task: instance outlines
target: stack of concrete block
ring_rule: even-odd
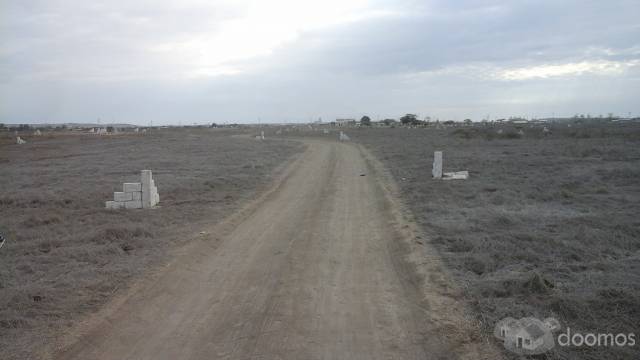
[[[340,141],[348,141],[350,140],[349,136],[348,136],[342,131],[340,131],[339,138]]]
[[[114,192],[114,201],[106,201],[106,208],[111,209],[129,209],[152,208],[159,202],[159,197],[158,190],[153,179],[151,170],[141,170],[141,182],[137,183],[123,183],[123,192]]]
[[[24,140],[19,136],[16,139],[16,143],[19,144],[26,144],[26,141]]]

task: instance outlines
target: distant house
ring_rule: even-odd
[[[336,119],[335,123],[337,127],[355,126],[356,124],[356,120],[354,119]]]

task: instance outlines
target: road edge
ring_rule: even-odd
[[[225,237],[229,233],[241,222],[259,208],[261,204],[267,201],[281,189],[296,169],[309,149],[309,144],[302,142],[303,146],[302,151],[296,153],[275,168],[271,173],[273,177],[272,181],[262,189],[258,189],[253,197],[240,204],[238,209],[218,222],[210,226],[197,229],[187,236],[189,240],[183,241],[176,247],[168,250],[165,258],[147,269],[132,279],[124,286],[117,289],[109,300],[97,311],[82,316],[69,328],[63,330],[61,334],[51,342],[42,346],[35,354],[39,359],[46,360],[57,359],[75,344],[81,341],[90,331],[98,326],[121,308],[129,300],[136,294],[158,281],[165,272],[170,271],[179,263],[182,258],[197,255],[201,255],[203,250],[214,251],[219,247]]]
[[[413,214],[402,198],[399,185],[388,169],[362,144],[354,144],[361,153],[369,168],[374,174],[385,201],[393,218],[393,226],[404,242],[400,247],[400,254],[404,258],[395,260],[408,263],[404,267],[410,267],[413,273],[404,276],[415,277],[419,283],[420,296],[425,304],[420,308],[427,318],[425,320],[433,324],[439,336],[445,335],[449,340],[453,339],[459,346],[459,359],[485,359],[490,360],[503,359],[505,355],[503,350],[496,345],[491,334],[483,334],[480,325],[475,319],[472,312],[462,298],[462,289],[455,284],[453,277],[447,269],[438,252],[429,242],[429,238],[417,223]]]

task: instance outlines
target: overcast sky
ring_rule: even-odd
[[[640,115],[640,0],[425,1],[399,0],[181,0],[169,1],[151,0],[67,1],[49,0],[0,0],[0,123],[69,122],[125,122],[139,124],[253,122],[286,122],[370,115],[373,119],[400,116],[405,113],[456,120],[506,117],[512,115],[544,117],[577,113]]]

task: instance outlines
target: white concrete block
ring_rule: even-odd
[[[156,206],[159,201],[159,195],[157,187],[153,187],[152,191],[153,193],[152,202],[152,206]]]
[[[152,171],[150,170],[141,170],[141,182],[143,187],[146,185],[150,184],[152,181]]]
[[[114,201],[119,202],[129,201],[133,200],[132,195],[132,193],[118,192],[114,192]]]
[[[154,199],[153,198],[152,191],[154,184],[152,177],[152,170],[142,170],[141,173],[142,195],[142,208],[150,208],[154,205],[153,203]]]
[[[141,182],[137,183],[123,183],[123,192],[114,192],[114,201],[108,201],[105,203],[105,207],[115,209],[124,208],[129,209],[146,208],[150,208],[156,205],[159,201],[158,190],[153,179],[151,170],[141,170]]]
[[[123,192],[141,192],[142,190],[142,184],[140,183],[124,183],[123,186]]]
[[[153,195],[148,192],[144,192],[143,190],[142,195],[142,204],[143,208],[151,208],[153,205],[153,201],[152,196]]]
[[[444,177],[441,179],[446,180],[465,180],[469,178],[469,174],[468,171],[461,171],[457,172],[450,172],[444,173]]]
[[[443,156],[442,151],[435,151],[434,154],[434,159],[433,163],[432,174],[433,178],[439,179],[442,178],[443,158]]]
[[[18,136],[16,139],[16,143],[19,144],[25,144],[26,142],[26,141],[22,139],[22,138]]]

